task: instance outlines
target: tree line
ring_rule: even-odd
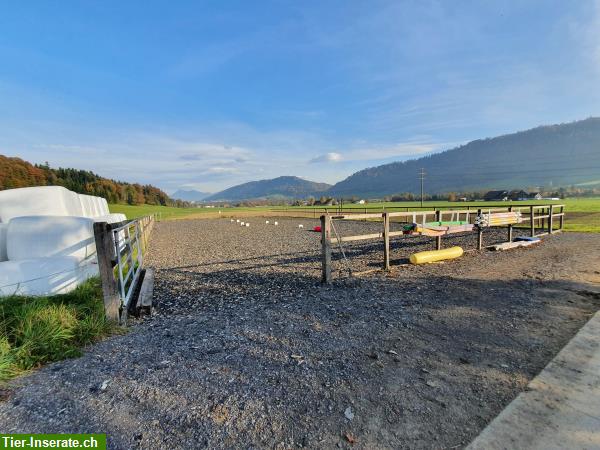
[[[123,203],[133,205],[145,204],[169,206],[187,206],[186,202],[171,199],[163,190],[151,185],[143,185],[136,183],[127,183],[102,177],[90,171],[67,168],[51,168],[48,163],[35,165],[16,157],[7,157],[0,154],[0,190],[36,186],[61,186],[78,193],[103,197],[110,203]]]

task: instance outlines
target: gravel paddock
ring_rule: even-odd
[[[348,278],[346,263],[334,249],[335,281],[331,286],[320,285],[319,234],[308,231],[318,222],[311,219],[268,219],[252,218],[247,229],[225,219],[160,222],[153,232],[148,263],[156,268],[155,294],[156,314],[135,324],[128,335],[111,338],[90,348],[82,358],[53,364],[14,382],[0,406],[1,431],[107,432],[111,448],[458,448],[467,444],[541,369],[600,306],[599,283],[600,236],[591,234],[561,234],[548,237],[537,247],[504,252],[472,251],[456,261],[416,267],[402,264],[411,252],[432,247],[432,239],[412,238],[392,241],[392,272]],[[375,241],[344,246],[353,272],[381,266],[382,246]],[[381,226],[369,222],[335,223],[340,235],[363,233]],[[444,245],[476,246],[473,234],[444,240]],[[486,243],[503,241],[505,230],[485,234]]]

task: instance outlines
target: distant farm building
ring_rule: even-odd
[[[507,201],[509,198],[509,192],[504,190],[499,190],[497,191],[490,191],[485,194],[484,199],[486,201]]]
[[[535,200],[539,200],[543,199],[543,198],[540,192],[531,193],[521,190],[514,190],[510,191],[504,190],[497,190],[493,191],[490,191],[485,194],[484,199],[486,201],[518,201]]]

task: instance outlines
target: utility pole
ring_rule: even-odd
[[[421,199],[421,207],[423,207],[424,195],[424,179],[426,174],[424,168],[421,168],[419,174],[420,179]]]

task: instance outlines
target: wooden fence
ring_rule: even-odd
[[[464,206],[460,205],[447,206],[442,204],[438,206],[424,205],[426,206],[401,206],[384,204],[376,205],[369,204],[361,205],[338,205],[306,207],[281,207],[269,209],[269,211],[275,215],[283,217],[299,217],[319,219],[320,215],[330,215],[334,216],[354,214],[381,214],[385,212],[415,212],[428,211],[437,212],[438,210],[445,211],[457,210],[468,211],[473,214],[480,210],[486,211],[498,209],[505,210],[511,207],[516,209],[529,210],[531,206],[538,207],[544,206],[545,207],[554,206],[555,209],[565,205],[559,204],[549,204],[518,202],[506,205],[507,202],[482,202],[475,205],[465,204]]]
[[[127,310],[139,284],[144,266],[144,258],[148,245],[149,238],[156,219],[155,215],[150,215],[138,219],[112,224],[100,222],[94,224],[94,231],[99,272],[101,281],[106,316],[109,320],[122,323],[126,320]]]
[[[382,240],[384,245],[382,270],[390,270],[390,239],[399,236],[406,236],[405,231],[390,231],[390,222],[395,221],[406,224],[424,224],[431,221],[440,222],[445,220],[462,221],[471,224],[475,224],[475,219],[483,214],[517,212],[522,213],[519,223],[506,225],[507,231],[507,242],[512,242],[514,228],[527,229],[531,237],[541,236],[562,231],[564,224],[564,205],[522,205],[499,208],[484,208],[455,210],[449,209],[441,210],[370,213],[348,213],[336,215],[325,214],[320,216],[321,224],[322,266],[322,283],[330,283],[332,279],[331,254],[333,244],[366,240]],[[381,232],[361,235],[331,237],[332,220],[354,220],[381,221],[383,225]],[[477,249],[481,250],[484,245],[484,232],[487,227],[476,226],[472,229],[477,233]],[[434,237],[436,250],[442,249],[443,234]]]

